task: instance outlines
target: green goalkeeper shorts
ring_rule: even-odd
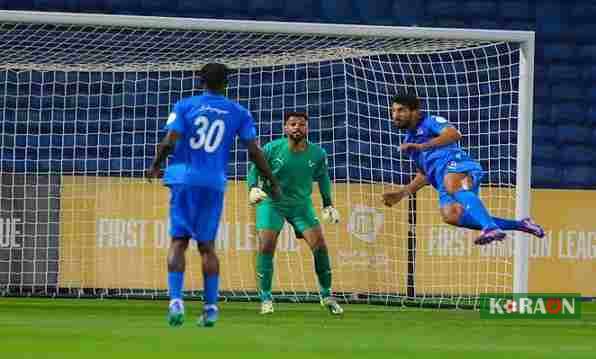
[[[257,230],[269,230],[279,232],[282,230],[285,220],[293,226],[298,238],[303,232],[319,225],[320,223],[316,215],[315,209],[313,208],[312,204],[308,203],[291,207],[287,207],[275,206],[270,200],[265,200],[257,205],[256,212],[256,226]]]

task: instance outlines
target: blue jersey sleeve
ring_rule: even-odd
[[[447,120],[446,118],[439,116],[432,116],[426,121],[426,125],[429,130],[432,134],[436,136],[440,135],[442,131],[446,128],[453,127]]]
[[[186,106],[184,101],[178,101],[175,105],[173,111],[169,115],[164,129],[168,131],[172,131],[182,135],[186,129],[186,124],[184,119],[184,115],[186,111]]]
[[[238,135],[240,139],[244,142],[248,142],[256,139],[256,129],[254,123],[253,117],[249,111],[244,109],[241,113],[242,118],[241,119],[241,125],[238,131]]]

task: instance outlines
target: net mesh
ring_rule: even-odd
[[[253,112],[261,144],[281,137],[283,113],[296,110],[309,112],[309,141],[321,145],[329,155],[330,176],[334,182],[334,202],[344,218],[341,225],[323,227],[331,255],[335,290],[349,300],[451,304],[475,303],[480,293],[512,291],[512,241],[478,248],[472,244],[475,233],[442,225],[435,192],[425,188],[414,201],[404,202],[391,209],[383,208],[379,197],[385,191],[408,182],[415,172],[412,163],[397,151],[404,137],[390,124],[389,111],[390,97],[402,89],[418,93],[427,112],[448,118],[463,134],[462,146],[487,170],[481,193],[493,215],[513,217],[515,204],[516,137],[520,48],[515,43],[456,40],[333,36],[14,23],[0,23],[1,142],[0,287],[11,293],[56,293],[70,295],[160,296],[166,294],[166,274],[168,192],[159,184],[148,184],[140,177],[152,158],[168,114],[177,100],[200,93],[197,70],[205,63],[218,60],[235,68],[226,94]],[[233,298],[256,298],[254,210],[248,206],[245,180],[248,162],[245,150],[238,145],[233,151],[228,171],[229,183],[217,246],[221,261],[223,293]],[[299,299],[317,296],[317,286],[310,251],[286,226],[281,236],[275,263],[274,290],[279,298]],[[201,295],[200,257],[193,251],[187,255],[186,289],[190,295]],[[315,190],[315,205],[321,207]]]

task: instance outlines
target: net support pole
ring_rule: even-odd
[[[417,214],[416,210],[417,204],[416,194],[415,193],[409,197],[408,204],[408,255],[407,284],[407,298],[415,298],[416,294],[415,274],[416,262],[416,250],[417,246],[416,239]]]
[[[530,38],[521,44],[520,53],[519,98],[518,115],[517,148],[516,189],[516,207],[515,212],[517,219],[528,217],[530,213],[531,169],[532,147],[533,96],[534,66],[534,38],[533,33]],[[514,239],[514,260],[513,289],[514,293],[528,293],[529,235],[516,232]]]

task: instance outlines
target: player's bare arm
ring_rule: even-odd
[[[157,151],[154,159],[150,168],[146,170],[146,174],[145,174],[148,179],[155,178],[159,178],[161,175],[161,165],[173,150],[177,141],[179,137],[178,133],[173,131],[169,131],[157,147]]]
[[[383,193],[383,202],[386,206],[391,207],[399,202],[403,199],[415,193],[422,188],[428,184],[426,177],[422,172],[418,171],[415,177],[405,186],[398,191]]]

